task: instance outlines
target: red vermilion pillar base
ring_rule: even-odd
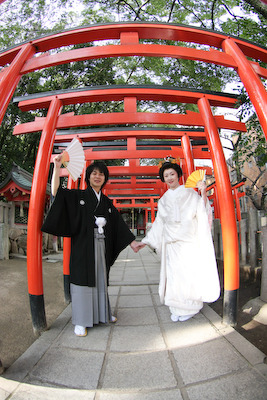
[[[64,299],[66,303],[70,303],[71,299],[70,290],[70,274],[69,265],[70,261],[71,243],[71,238],[67,237],[63,237],[63,274],[64,294]]]

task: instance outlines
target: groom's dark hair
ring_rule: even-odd
[[[86,172],[85,180],[88,186],[90,185],[90,176],[93,171],[93,170],[97,170],[102,173],[104,173],[105,179],[104,184],[103,182],[102,189],[108,180],[109,176],[109,172],[107,167],[104,162],[100,161],[95,161],[87,167]]]

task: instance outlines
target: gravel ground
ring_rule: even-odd
[[[26,258],[15,258],[7,260],[0,260],[0,359],[4,368],[8,368],[20,355],[24,353],[27,349],[37,338],[33,332],[30,309],[27,281],[27,265]],[[44,296],[46,316],[48,329],[56,319],[67,306],[64,300],[63,281],[63,267],[61,261],[53,262],[43,261],[43,274]]]

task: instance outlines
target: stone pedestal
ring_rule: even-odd
[[[263,245],[262,264],[262,268],[261,287],[261,292],[260,297],[262,301],[267,302],[267,226],[263,227],[262,228],[262,241]]]
[[[0,259],[9,259],[9,249],[10,245],[9,238],[9,228],[7,224],[1,223],[0,224]]]
[[[257,264],[257,241],[258,221],[258,215],[257,210],[253,209],[249,210],[249,236],[250,254],[249,259],[250,257],[249,263],[252,269],[256,268]]]

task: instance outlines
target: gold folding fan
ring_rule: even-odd
[[[62,156],[62,163],[66,168],[74,181],[78,180],[77,179],[81,174],[84,167],[85,159],[85,157],[82,145],[78,138],[74,138],[70,143],[69,145],[63,153]]]
[[[197,183],[197,182],[206,180],[205,179],[205,177],[206,171],[203,169],[199,169],[195,171],[187,178],[185,185],[186,188],[195,188]]]

